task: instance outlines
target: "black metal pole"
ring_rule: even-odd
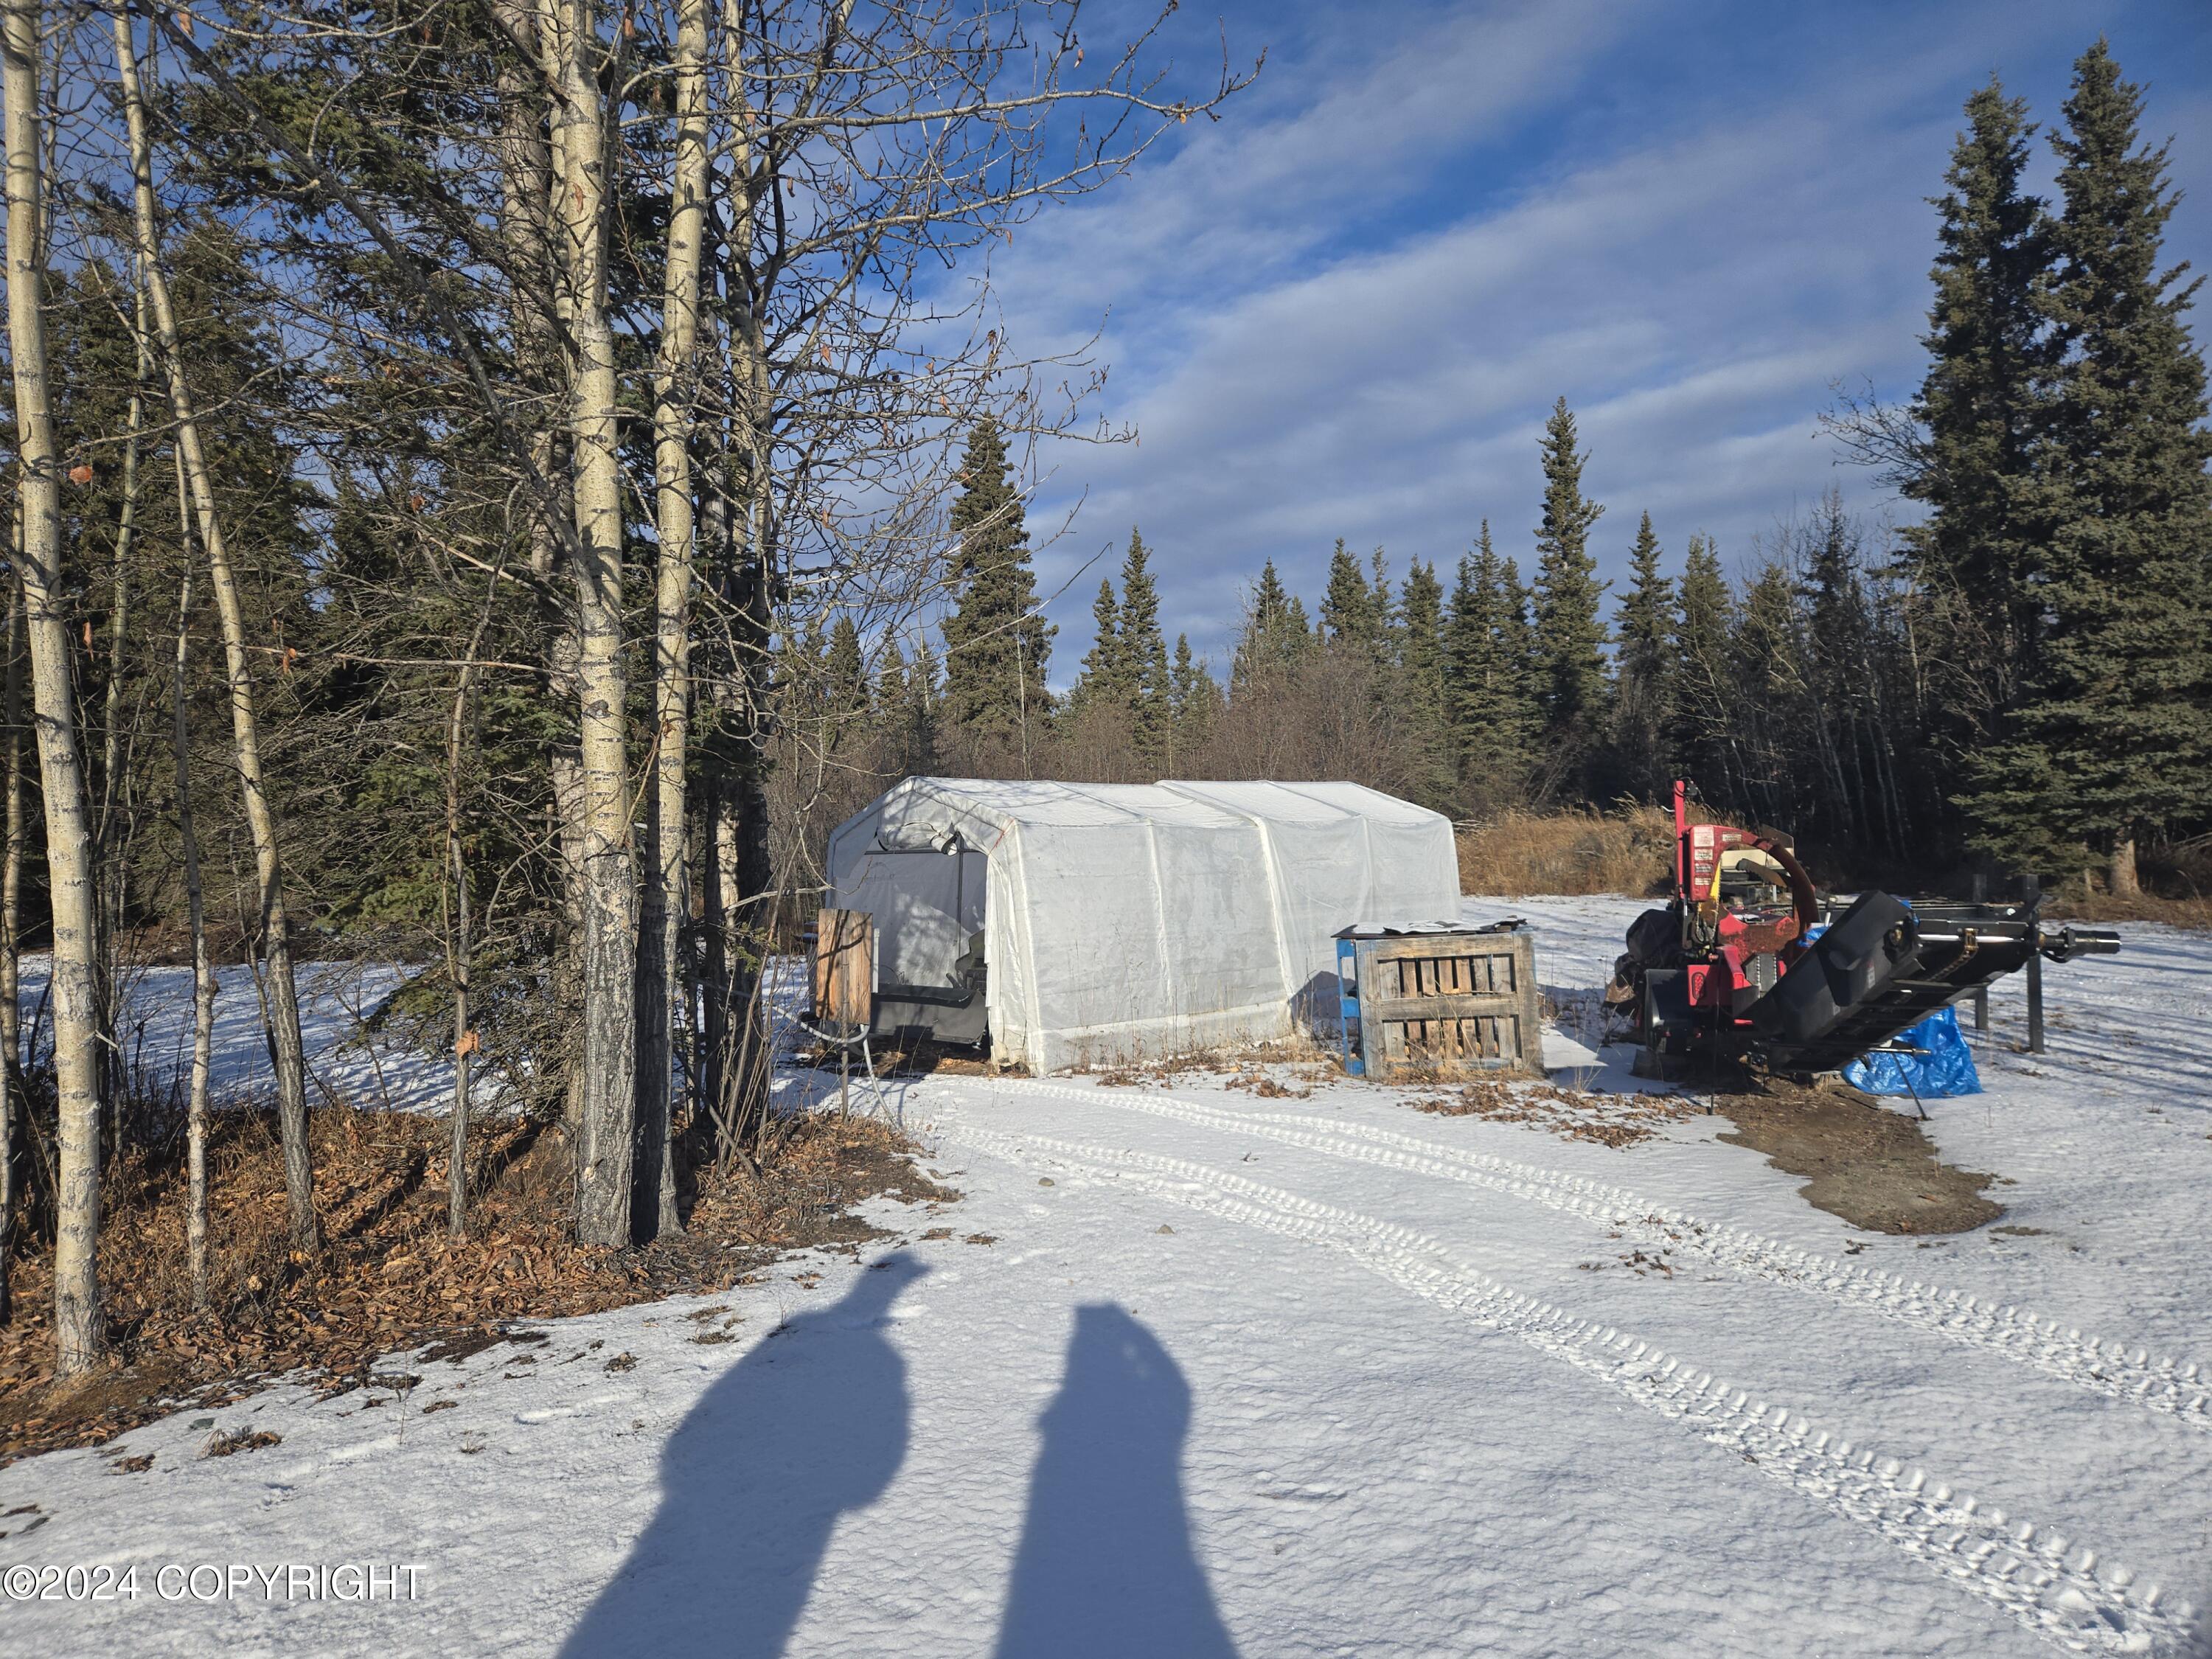
[[[2029,1053],[2039,1054],[2045,1051],[2044,1011],[2042,972],[2042,958],[2039,951],[2031,951],[2026,965]],[[2023,878],[2023,892],[2032,923],[2039,920],[2041,890],[2039,876],[2029,875]]]
[[[1974,1028],[1978,1034],[1986,1034],[1990,1028],[1988,992],[1985,985],[1973,994]],[[1985,872],[1977,872],[1972,878],[1971,897],[1978,904],[1987,901],[1987,877]]]

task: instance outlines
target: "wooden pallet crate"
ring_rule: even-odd
[[[1338,934],[1345,1062],[1347,1073],[1391,1082],[1446,1079],[1504,1070],[1540,1077],[1543,1074],[1540,1003],[1531,931],[1523,923],[1480,930],[1409,933],[1348,929]]]

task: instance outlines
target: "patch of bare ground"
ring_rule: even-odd
[[[1654,1136],[1666,1121],[1691,1115],[1698,1109],[1684,1097],[1669,1093],[1645,1092],[1612,1093],[1500,1079],[1474,1081],[1443,1093],[1416,1097],[1413,1103],[1419,1111],[1449,1116],[1476,1115],[1492,1121],[1516,1124],[1564,1137],[1622,1149]]]
[[[1983,1194],[1997,1177],[1941,1164],[1918,1121],[1842,1085],[1806,1086],[1773,1079],[1718,1091],[1712,1098],[1713,1109],[1735,1123],[1736,1130],[1718,1139],[1765,1153],[1771,1166],[1808,1179],[1800,1191],[1808,1202],[1864,1230],[1898,1235],[1947,1234],[1972,1231],[2003,1215],[2002,1207]]]
[[[1188,1078],[1224,1078],[1224,1088],[1250,1091],[1261,1098],[1310,1098],[1316,1085],[1342,1076],[1331,1052],[1304,1036],[1283,1042],[1182,1054],[1155,1060],[1133,1061],[1086,1070],[1103,1087],[1171,1087]]]
[[[0,1465],[46,1449],[97,1443],[184,1405],[225,1405],[281,1375],[302,1375],[338,1391],[368,1382],[380,1355],[417,1351],[418,1361],[459,1360],[495,1345],[543,1342],[526,1322],[731,1287],[794,1249],[854,1251],[881,1232],[854,1213],[856,1204],[879,1194],[933,1206],[961,1196],[921,1173],[912,1143],[884,1122],[821,1114],[780,1122],[762,1149],[758,1169],[702,1170],[684,1192],[685,1231],[643,1248],[611,1251],[578,1246],[568,1225],[571,1159],[559,1129],[520,1121],[488,1128],[477,1138],[469,1236],[456,1242],[446,1233],[445,1124],[416,1114],[332,1108],[313,1113],[312,1130],[325,1248],[304,1255],[288,1246],[281,1161],[268,1115],[240,1109],[216,1115],[210,1158],[210,1266],[209,1307],[192,1307],[185,1243],[185,1189],[179,1157],[131,1149],[106,1175],[100,1266],[112,1353],[100,1371],[67,1389],[52,1383],[51,1257],[33,1242],[14,1268],[15,1320],[0,1331]]]
[[[945,1046],[927,1042],[906,1048],[896,1046],[872,1047],[871,1055],[878,1077],[957,1076],[1028,1076],[1028,1066],[1015,1060],[994,1061],[993,1057],[974,1048]],[[797,1062],[835,1073],[840,1070],[840,1054],[833,1048],[824,1048],[796,1054]],[[863,1060],[856,1053],[845,1056],[845,1067],[851,1075],[866,1077]]]

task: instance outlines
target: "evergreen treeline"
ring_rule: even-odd
[[[871,688],[853,637],[813,678],[828,686],[850,784],[820,816],[855,806],[888,775],[928,768],[1121,781],[1175,775],[1352,777],[1467,817],[1511,808],[1663,799],[1672,777],[1686,775],[1722,810],[1783,826],[1846,867],[1940,870],[1969,857],[2055,877],[2098,866],[2118,892],[2135,891],[2137,843],[2184,837],[2212,824],[2212,495],[2203,362],[2184,323],[2197,284],[2160,264],[2160,235],[2174,205],[2163,150],[2140,139],[2141,99],[2100,42],[2081,57],[2053,144],[2060,163],[2056,204],[2024,193],[2033,125],[1994,81],[1970,98],[1943,195],[1925,381],[1908,408],[1850,405],[1831,419],[1853,458],[1879,462],[1928,515],[1898,535],[1874,534],[1831,494],[1727,564],[1708,538],[1691,532],[1674,566],[1648,512],[1623,538],[1627,576],[1617,595],[1595,576],[1606,507],[1589,496],[1575,414],[1559,399],[1539,441],[1544,491],[1522,538],[1486,523],[1446,570],[1415,559],[1397,582],[1382,549],[1363,561],[1338,540],[1312,613],[1269,562],[1251,585],[1224,684],[1162,625],[1149,546],[1133,530],[1119,577],[1100,582],[1092,647],[1063,699],[1042,691],[1050,634],[1036,618],[1017,496],[994,431],[977,428],[957,508],[945,689],[889,643]]]

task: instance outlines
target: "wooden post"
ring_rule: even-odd
[[[2045,1051],[2044,1010],[2041,957],[2039,951],[2032,951],[2026,964],[2028,1031],[2028,1053],[2039,1054]],[[2023,878],[2023,894],[2032,922],[2038,919],[2041,894],[2040,878],[2031,874]]]
[[[1978,1033],[1986,1034],[1990,1028],[1988,991],[1985,985],[1973,993],[1974,1029]],[[1987,896],[1987,875],[1978,871],[1972,878],[1971,897],[1977,903],[1984,902]]]
[[[816,955],[813,968],[813,997],[816,1018],[847,1029],[865,1028],[872,1020],[874,978],[872,916],[865,911],[824,909],[818,912]]]

